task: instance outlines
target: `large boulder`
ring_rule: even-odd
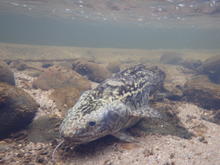
[[[160,65],[160,68],[165,72],[166,76],[164,83],[164,88],[166,91],[166,96],[168,99],[175,100],[179,100],[181,99],[183,94],[182,89],[182,88],[187,80],[191,79],[193,75],[190,73],[185,73],[181,66],[169,65]]]
[[[4,136],[16,130],[18,130],[25,127],[32,121],[39,106],[33,99],[32,97],[21,89],[15,87],[4,83],[0,83],[0,136]]]
[[[7,64],[2,61],[0,61],[0,82],[4,82],[9,84],[11,85],[15,85],[15,81],[13,72],[11,71]]]
[[[111,77],[112,74],[104,67],[100,64],[95,64],[97,63],[87,61],[83,59],[77,59],[75,60],[74,60],[72,65],[73,69],[74,70],[80,74],[83,75],[87,76],[88,79],[92,81],[100,83],[101,82],[110,77]]]
[[[216,84],[213,83],[209,81],[208,77],[204,76],[198,76],[186,82],[183,89],[183,100],[185,100],[189,102],[191,102],[206,109],[220,109],[220,85]]]
[[[167,64],[178,65],[182,63],[183,61],[183,60],[180,54],[172,52],[167,52],[169,53],[164,53],[160,58],[160,62],[163,64]]]
[[[78,89],[83,89],[81,90],[89,89],[91,85],[89,81],[76,72],[71,69],[68,69],[61,66],[53,66],[46,69],[35,81],[34,79],[33,86],[35,88],[39,88],[45,90],[60,88],[69,87],[74,87]]]
[[[169,52],[171,53],[166,53],[161,56],[160,59],[160,63],[165,64],[175,65],[179,65],[192,70],[196,70],[200,65],[201,67],[202,62],[199,60],[194,59],[190,59],[182,58],[184,56],[181,54],[176,53],[172,52]]]
[[[200,72],[201,73],[208,75],[208,76],[210,79],[212,81],[216,83],[220,83],[220,55],[212,57],[209,58],[205,61],[203,63],[198,69]]]

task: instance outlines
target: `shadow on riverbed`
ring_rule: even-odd
[[[65,153],[62,153],[63,159],[68,158],[72,159],[74,157],[73,156],[78,158],[91,157],[104,152],[107,152],[110,147],[114,150],[118,150],[118,145],[120,146],[121,145],[125,146],[124,149],[128,148],[128,150],[131,146],[135,147],[143,145],[140,138],[149,135],[167,136],[168,135],[176,136],[185,139],[191,139],[194,135],[185,128],[182,125],[180,121],[174,112],[172,112],[166,111],[168,112],[163,113],[163,119],[147,119],[140,122],[136,125],[133,127],[128,129],[128,133],[135,137],[137,139],[135,140],[140,140],[140,143],[129,143],[123,142],[112,136],[107,136],[91,142],[86,144],[79,145],[74,148],[69,147],[65,146],[62,148]]]

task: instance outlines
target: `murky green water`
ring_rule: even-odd
[[[0,20],[1,24],[0,29],[0,42],[2,42],[32,44],[43,45],[52,45],[73,46],[86,47],[109,48],[130,48],[153,49],[218,49],[220,41],[220,29],[216,28],[208,28],[185,26],[186,27],[178,26],[168,26],[160,27],[153,25],[140,25],[128,23],[116,23],[93,21],[84,21],[63,19],[59,18],[37,17],[18,14],[12,14],[8,13],[6,14],[0,14]]]

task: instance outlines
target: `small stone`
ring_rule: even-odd
[[[167,162],[162,165],[171,165],[169,164],[171,163]]]
[[[4,159],[0,157],[0,163],[2,164],[6,161]]]
[[[199,141],[206,144],[208,143],[206,139],[204,139],[206,138],[202,136],[198,138]]]
[[[45,159],[44,158],[39,156],[36,160],[37,163],[41,163],[41,164],[45,162]]]
[[[167,162],[162,165],[175,165],[175,162],[169,162],[171,163]]]
[[[145,157],[150,157],[148,156],[154,155],[154,153],[152,149],[150,150],[146,149],[146,151],[145,149],[143,153]]]
[[[17,153],[17,157],[21,158],[22,157],[25,155],[22,153]]]
[[[100,64],[97,64],[93,62],[82,59],[75,59],[72,64],[73,70],[74,70],[80,74],[87,77],[90,80],[98,83],[102,82],[106,79],[112,76],[111,72],[106,69],[105,67]]]
[[[43,155],[47,155],[48,153],[48,151],[42,151],[38,154]]]
[[[175,154],[173,153],[170,154],[170,159],[173,159],[175,156]]]
[[[112,162],[110,160],[106,160],[103,165],[112,165]]]
[[[24,163],[28,164],[29,163],[31,162],[31,158],[29,157],[27,157],[24,161]]]
[[[123,143],[121,144],[121,148],[122,148],[126,150],[131,150],[138,147],[138,145],[134,143]]]
[[[42,66],[42,68],[48,68],[54,65],[51,63],[43,63]]]

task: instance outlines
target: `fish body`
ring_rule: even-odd
[[[112,135],[117,137],[122,140],[128,141],[132,141],[132,137],[129,136],[124,132],[127,128],[132,126],[145,117],[158,117],[161,115],[156,111],[148,106],[148,97],[153,94],[156,90],[162,86],[165,76],[164,72],[156,67],[147,68],[143,65],[137,65],[115,74],[112,78],[107,79],[96,87],[96,88],[83,93],[76,104],[69,110],[60,127],[60,133],[63,138],[77,144],[86,143],[107,135]]]

